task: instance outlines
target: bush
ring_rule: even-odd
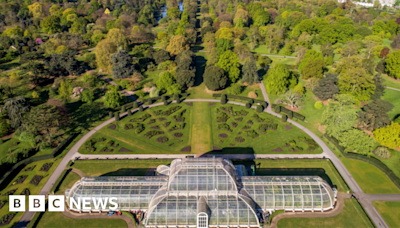
[[[164,106],[167,106],[168,105],[168,101],[166,99],[164,102]]]
[[[139,112],[143,112],[143,106],[140,106],[139,108]]]
[[[317,101],[317,103],[316,101],[314,107],[317,109],[321,109],[323,107],[323,103],[321,101]]]
[[[221,104],[223,104],[223,105],[227,103],[227,98],[225,94],[222,94],[221,97]]]
[[[115,114],[115,121],[118,121],[116,122],[120,121],[120,117],[118,112],[116,113]]]
[[[250,99],[248,103],[251,105],[253,105],[254,104],[254,100],[252,99]],[[260,105],[262,105],[261,103]]]
[[[148,105],[151,105],[152,103],[152,99],[150,97],[148,100]]]
[[[167,99],[166,98],[166,96],[162,96],[162,100],[164,103]]]
[[[138,108],[138,102],[136,101],[134,102],[133,103],[133,107],[134,109]]]
[[[3,120],[0,120],[0,137],[2,137],[6,135],[7,135],[7,134],[9,130],[10,126],[6,120],[5,119],[1,119]]]
[[[132,112],[129,108],[128,111],[128,116],[132,116]]]
[[[287,120],[287,115],[286,114],[282,114],[282,117],[281,118],[282,122],[286,122]]]
[[[391,155],[389,150],[387,149],[389,148],[384,147],[380,146],[382,147],[379,147],[372,152],[377,156],[377,157],[385,159],[390,158]]]
[[[126,107],[124,106],[123,105],[121,110],[123,114],[124,113],[126,112]]]
[[[112,111],[109,112],[109,117],[110,119],[114,117],[114,115]]]
[[[258,133],[253,130],[247,130],[246,132],[245,130],[242,134],[245,136],[247,136],[251,138],[255,138],[259,136]]]
[[[263,112],[263,108],[260,104],[259,107],[258,105],[256,109],[257,113],[259,113]]]
[[[251,104],[250,103],[246,103],[245,107],[247,108],[245,109],[249,109],[251,106]]]
[[[180,104],[180,98],[178,94],[175,94],[174,96],[174,100],[175,100],[177,104]]]

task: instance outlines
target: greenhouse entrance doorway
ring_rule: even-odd
[[[198,214],[197,219],[197,228],[208,228],[208,215],[206,213],[202,212]]]

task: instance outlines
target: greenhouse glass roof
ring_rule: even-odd
[[[116,197],[118,201],[118,210],[146,210],[146,226],[150,227],[163,226],[196,226],[198,214],[207,215],[208,226],[234,226],[259,227],[260,211],[288,210],[293,211],[322,211],[332,209],[335,204],[336,190],[331,188],[328,183],[318,176],[246,176],[246,169],[242,165],[234,166],[230,160],[219,158],[187,158],[174,160],[170,166],[161,165],[157,169],[157,176],[145,177],[84,177],[80,180],[70,189],[66,191],[67,204],[70,198],[77,199],[83,197],[95,197],[99,198]],[[90,208],[94,208],[94,202],[91,202]],[[84,211],[79,208],[75,208],[76,211]]]

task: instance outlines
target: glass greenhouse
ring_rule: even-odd
[[[174,160],[170,166],[161,165],[157,169],[157,176],[135,177],[84,177],[74,184],[72,188],[66,191],[67,204],[71,197],[76,200],[83,197],[93,197],[102,198],[117,197],[118,209],[123,211],[140,210],[146,211],[145,226],[150,227],[183,226],[188,227],[225,227],[229,226],[242,227],[259,227],[262,212],[279,210],[296,211],[326,211],[334,208],[336,200],[336,189],[332,189],[327,182],[317,176],[248,176],[245,167],[241,165],[234,166],[230,160],[219,158],[188,158]],[[86,211],[76,207],[71,208],[76,211]],[[90,208],[94,208],[94,202],[91,202]],[[88,211],[97,211],[93,209]]]

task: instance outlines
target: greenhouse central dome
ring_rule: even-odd
[[[82,197],[95,197],[99,198],[114,197],[118,199],[118,210],[124,211],[139,210],[146,211],[144,223],[146,227],[164,227],[168,226],[203,227],[259,227],[263,212],[279,210],[296,211],[326,211],[334,208],[336,200],[336,189],[332,189],[327,182],[317,176],[247,176],[246,168],[242,165],[234,166],[230,160],[219,158],[187,158],[185,159],[175,159],[170,166],[161,165],[157,169],[157,176],[145,177],[84,177],[74,184],[72,188],[66,191],[67,204],[72,196],[76,200]],[[71,208],[81,212],[85,210]],[[94,208],[93,201],[90,208]]]

